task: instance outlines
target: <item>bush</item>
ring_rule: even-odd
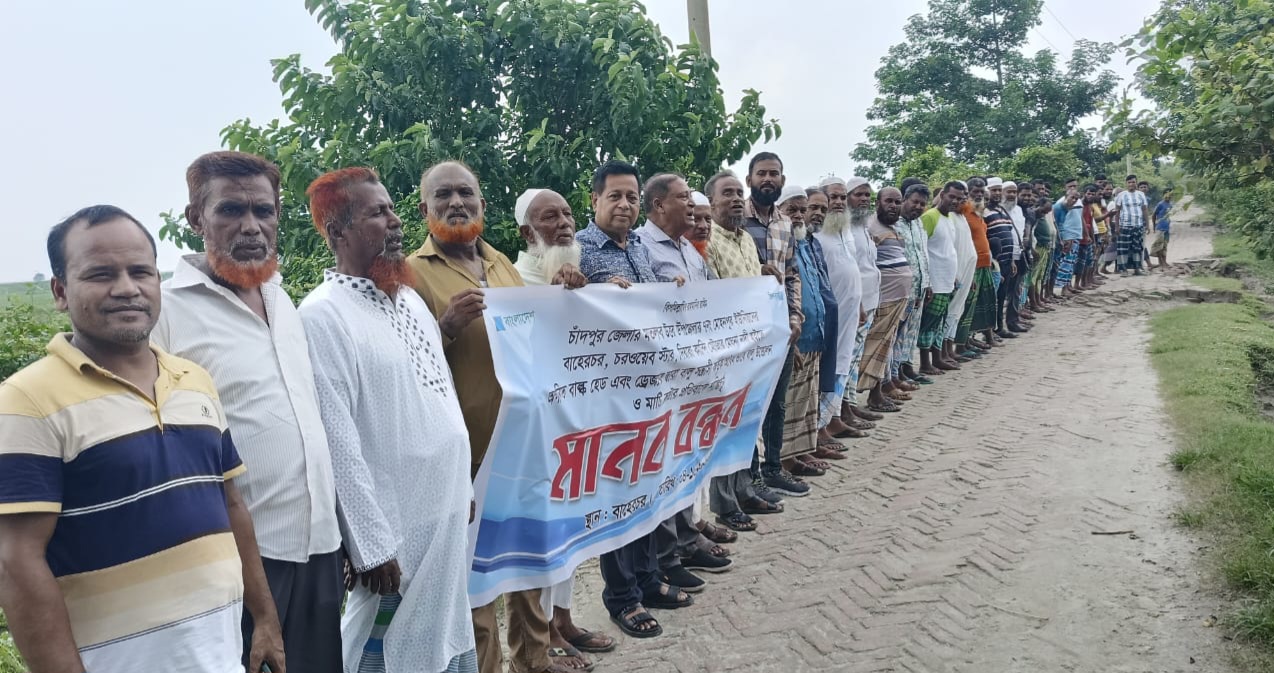
[[[4,380],[27,365],[37,360],[45,354],[45,347],[55,334],[70,330],[69,325],[64,316],[38,304],[31,297],[10,297],[7,303],[0,307],[0,380]]]

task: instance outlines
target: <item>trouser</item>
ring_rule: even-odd
[[[657,556],[655,535],[651,533],[643,536],[614,551],[602,554],[599,560],[600,569],[605,585],[602,596],[604,605],[611,616],[617,616],[643,601],[645,594],[657,595],[661,582]]]
[[[1003,278],[997,291],[997,328],[1002,329],[1008,324],[1016,324],[1018,320],[1017,294],[1018,282],[1021,277],[1020,273],[1014,273],[1011,264],[1006,267],[1001,267]]]
[[[298,671],[314,671],[318,673],[340,673],[342,667],[341,612],[345,596],[341,552],[337,551],[310,556],[306,564],[262,558],[262,563],[281,626],[286,661]],[[243,635],[243,661],[246,668],[249,660],[254,624],[248,611],[244,610],[241,624]]]
[[[541,589],[531,589],[504,594],[507,628],[507,636],[510,649],[510,670],[517,673],[529,673],[543,671],[549,667],[548,651],[550,644],[550,634],[548,620],[541,606]],[[503,669],[503,656],[499,637],[495,601],[472,610],[472,620],[480,673],[500,673]]]
[[[688,507],[663,522],[655,530],[658,564],[661,570],[665,572],[681,565],[681,558],[693,554],[699,546],[700,533],[696,526],[692,507]]]
[[[762,425],[761,434],[764,450],[764,460],[762,461],[754,454],[751,474],[755,477],[780,473],[782,468],[780,457],[783,441],[783,434],[786,417],[786,393],[789,385],[794,364],[796,350],[794,345],[790,347],[768,409]]]
[[[710,499],[709,506],[712,512],[724,518],[741,511],[740,500],[754,496],[751,490],[752,476],[749,468],[745,468],[730,474],[712,478],[710,485]]]

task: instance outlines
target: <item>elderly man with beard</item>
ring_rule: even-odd
[[[477,660],[467,594],[467,526],[473,516],[472,487],[467,473],[468,439],[461,410],[444,355],[442,333],[423,300],[410,287],[411,274],[402,251],[403,231],[392,200],[373,169],[352,167],[321,175],[306,189],[315,226],[332,250],[337,264],[299,307],[307,333],[322,418],[331,448],[345,547],[354,574],[342,624],[345,671],[477,671]],[[420,498],[421,484],[429,485],[429,498]]]
[[[1000,178],[992,177],[987,180],[988,199],[985,208],[981,214],[987,225],[987,234],[995,261],[998,266],[1000,278],[996,294],[996,336],[1007,339],[1017,338],[1017,334],[1026,331],[1017,321],[1016,302],[1010,299],[1015,277],[1018,272],[1015,256],[1015,236],[1013,222],[1003,204],[1003,182]]]
[[[743,227],[753,237],[764,272],[780,279],[786,290],[791,334],[787,355],[762,426],[761,435],[764,452],[763,459],[753,462],[754,489],[760,492],[772,490],[782,495],[801,497],[809,495],[809,485],[783,469],[780,456],[786,412],[786,391],[790,383],[796,352],[795,342],[799,339],[803,318],[801,306],[801,288],[791,223],[783,216],[776,205],[786,181],[783,163],[776,154],[763,152],[751,157],[746,182],[751,192],[747,202]]]
[[[812,455],[816,460],[837,460],[846,459],[846,447],[833,437],[828,426],[833,421],[844,427],[834,415],[826,419],[824,414],[825,398],[833,398],[832,408],[840,404],[839,400],[843,397],[843,388],[837,390],[838,380],[836,368],[839,355],[838,342],[840,328],[839,303],[831,285],[831,276],[822,244],[816,235],[822,228],[829,210],[829,199],[819,186],[806,189],[805,237],[798,237],[798,248],[802,240],[807,242],[820,272],[820,291],[824,306],[823,348],[819,362],[818,441],[817,447]]]
[[[932,294],[927,249],[927,236],[920,218],[927,207],[932,196],[928,186],[917,178],[907,178],[900,185],[904,196],[899,222],[894,229],[903,243],[905,255],[912,273],[912,286],[908,294],[908,301],[895,340],[890,366],[891,381],[894,387],[905,392],[919,390],[919,385],[933,382],[915,370],[913,356],[915,350],[922,307]]]
[[[869,391],[869,409],[881,411],[897,408],[896,402],[912,399],[905,391],[891,389],[889,374],[889,360],[900,322],[904,315],[911,291],[912,273],[903,242],[896,230],[899,222],[903,202],[902,193],[894,187],[883,187],[878,194],[876,212],[868,221],[867,229],[876,252],[875,264],[879,272],[880,298],[871,330],[867,335],[858,383],[858,392]]]
[[[331,456],[320,415],[304,328],[293,303],[281,286],[276,250],[279,209],[279,168],[258,156],[236,152],[213,152],[195,159],[186,172],[190,202],[184,213],[193,231],[204,240],[205,253],[180,258],[172,278],[164,283],[164,308],[151,335],[152,341],[171,353],[194,361],[212,374],[240,455],[250,471],[238,481],[254,523],[262,561],[282,628],[287,659],[294,670],[339,673],[341,657],[340,631],[342,564]],[[250,646],[255,633],[251,615],[243,616],[244,644]],[[244,665],[250,662],[245,648]]]
[[[1018,203],[1019,188],[1014,181],[1004,181],[1004,206],[1013,224],[1015,260],[1017,267],[1017,272],[1011,292],[1010,299],[1017,312],[1019,322],[1026,326],[1034,315],[1025,307],[1025,280],[1030,276],[1032,247],[1030,238],[1033,227],[1033,215]]]
[[[687,237],[693,246],[707,262],[709,256],[708,251],[711,238],[712,228],[711,204],[706,195],[696,190],[692,193],[693,217],[693,227]],[[709,267],[709,279],[716,279],[715,275]]]
[[[956,336],[957,347],[966,349],[963,354],[968,356],[989,351],[997,342],[994,333],[996,310],[996,286],[994,280],[994,261],[987,233],[987,223],[980,217],[986,201],[986,180],[975,175],[968,180],[970,199],[962,204],[961,210],[969,227],[976,254],[975,272]],[[972,336],[979,332],[983,333],[984,341],[980,342]]]
[[[719,279],[761,276],[762,266],[755,241],[745,229],[746,198],[743,184],[732,172],[724,171],[711,176],[705,184],[705,190],[710,202],[713,222],[707,257],[710,272]],[[770,514],[783,512],[782,498],[767,489],[760,491],[753,486],[750,467],[730,475],[712,478],[710,489],[710,508],[716,515],[717,522],[737,532],[748,532],[756,530],[757,524],[750,514]]]
[[[850,233],[854,242],[856,263],[858,267],[862,291],[859,309],[865,314],[865,321],[860,325],[855,337],[855,348],[852,357],[851,369],[844,396],[844,403],[849,405],[849,414],[854,415],[856,410],[861,408],[857,401],[858,386],[867,339],[875,320],[875,314],[880,302],[880,271],[876,265],[877,253],[875,244],[868,231],[868,222],[872,215],[871,201],[872,191],[865,178],[851,177],[847,182]],[[868,407],[869,413],[896,412],[901,408],[896,404],[891,403],[884,405],[873,405],[877,408]],[[844,409],[841,417],[844,422]]]
[[[854,356],[859,333],[865,334],[867,327],[867,316],[862,307],[862,281],[857,260],[858,254],[854,237],[850,227],[849,192],[846,181],[837,177],[828,177],[819,185],[828,201],[828,212],[819,230],[815,235],[825,253],[831,289],[838,302],[836,335],[835,392],[823,395],[820,404],[820,425],[824,427],[826,436],[837,438],[863,438],[866,431],[875,425],[862,416],[870,414],[876,419],[882,418],[880,414],[857,410],[844,400],[854,368]]]
[[[426,170],[421,177],[419,212],[428,224],[429,235],[422,246],[407,259],[411,282],[437,320],[469,437],[471,476],[477,472],[489,446],[501,400],[501,390],[495,374],[485,323],[481,318],[485,288],[524,286],[520,274],[505,256],[483,240],[485,203],[476,175],[462,163],[448,160]],[[508,636],[513,669],[525,673],[568,670],[549,660],[550,629],[540,602],[540,589],[511,592],[504,597],[508,618]],[[497,631],[495,602],[474,608],[472,621],[480,671],[496,673],[502,669],[503,656]]]
[[[921,217],[927,236],[927,250],[930,262],[932,297],[926,304],[922,314],[918,342],[921,364],[920,373],[928,375],[942,375],[956,366],[943,360],[943,343],[946,332],[946,318],[957,283],[958,267],[956,247],[957,226],[967,226],[958,213],[966,198],[967,188],[963,182],[952,181],[945,184],[939,195],[936,207],[925,212]]]

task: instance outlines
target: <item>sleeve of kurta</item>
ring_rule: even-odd
[[[788,258],[785,275],[785,289],[788,301],[789,317],[803,322],[804,318],[802,307],[801,283],[795,257],[795,249]]]
[[[360,435],[352,413],[353,400],[358,396],[356,352],[352,341],[333,316],[303,312],[321,416],[328,439],[338,500],[338,511],[345,547],[355,572],[365,572],[396,558],[398,551],[397,537],[376,498],[374,481],[363,455]]]

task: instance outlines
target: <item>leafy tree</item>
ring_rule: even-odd
[[[1061,186],[1067,179],[1079,176],[1084,167],[1077,155],[1075,142],[1065,141],[1052,146],[1034,146],[1023,148],[1015,155],[1000,164],[996,171],[1015,180],[1026,180],[1045,179],[1051,187]]]
[[[876,75],[879,94],[866,115],[874,123],[867,128],[867,141],[856,146],[852,156],[859,163],[859,174],[883,180],[910,155],[932,146],[945,147],[955,160],[966,163],[989,163],[990,158],[1009,157],[1027,145],[1052,145],[1079,133],[1076,120],[1097,110],[1099,101],[1114,89],[1117,77],[1106,66],[1115,46],[1079,39],[1063,72],[1058,69],[1058,57],[1047,49],[1028,56],[1021,51],[1029,30],[1040,24],[1041,0],[929,0],[929,14],[910,16],[904,29],[905,41],[891,47]]]
[[[974,166],[955,160],[943,147],[935,145],[909,155],[896,172],[896,182],[901,182],[902,178],[913,177],[923,179],[934,190],[939,189],[948,182],[954,180],[965,180],[973,175],[980,174],[985,171]]]
[[[510,213],[517,195],[527,187],[548,187],[565,194],[579,213],[588,212],[587,183],[595,167],[611,157],[634,161],[644,172],[677,171],[699,180],[745,155],[755,141],[776,137],[781,130],[773,120],[766,121],[758,92],[747,89],[738,108],[728,113],[716,71],[718,66],[693,43],[675,49],[635,0],[305,0],[308,9],[336,40],[340,51],[329,60],[330,75],[309,70],[296,54],[272,62],[289,120],[257,125],[244,119],[223,130],[225,145],[275,160],[282,169],[284,210],[280,226],[280,252],[284,276],[293,295],[302,294],[320,280],[320,271],[331,257],[308,221],[304,188],[325,169],[367,164],[376,167],[391,194],[402,197],[398,211],[407,226],[409,246],[423,241],[425,230],[416,211],[420,171],[441,159],[461,159],[480,177],[487,202],[488,240],[508,254],[520,246]],[[164,234],[183,241],[183,223],[171,216]]]

